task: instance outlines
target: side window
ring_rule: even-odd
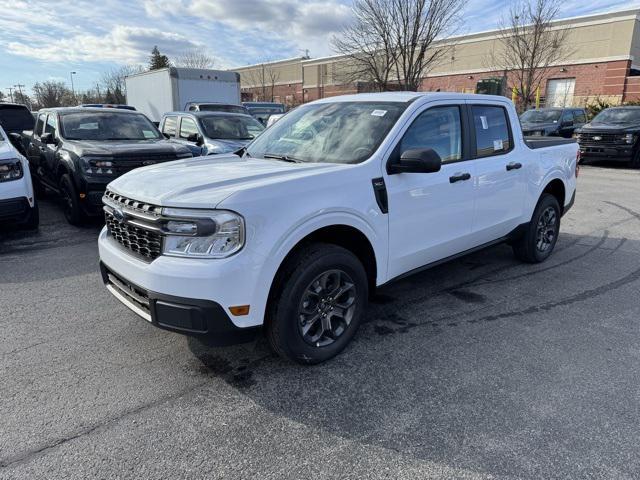
[[[575,110],[574,113],[574,121],[577,123],[586,123],[587,121],[585,112],[582,110]]]
[[[496,106],[476,105],[472,107],[472,112],[476,136],[476,147],[477,157],[486,157],[508,152],[512,147],[511,133],[510,132],[507,113],[505,108]]]
[[[561,120],[563,124],[572,124],[574,120],[573,115],[571,110],[568,110],[564,111],[562,116],[562,120]]]
[[[191,118],[183,117],[181,122],[180,129],[180,138],[187,139],[191,135],[195,133],[199,133],[197,127],[195,123]]]
[[[43,132],[43,130],[47,114],[39,114],[37,120],[34,130],[34,136],[39,137],[40,137]]]
[[[57,119],[55,114],[49,114],[46,123],[44,131],[44,133],[51,133],[54,137],[56,136],[57,124]]]
[[[162,133],[172,137],[176,135],[177,117],[175,116],[167,116],[169,117],[165,117],[164,123],[162,129]]]
[[[430,148],[437,152],[441,158],[443,163],[458,161],[462,158],[462,141],[460,108],[456,106],[443,106],[441,107],[432,107],[420,114],[405,133],[400,143],[400,155],[407,150],[425,148]]]

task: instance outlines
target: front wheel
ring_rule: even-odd
[[[640,169],[640,146],[638,146],[630,162],[630,167],[636,169]]]
[[[59,187],[62,200],[62,207],[66,220],[72,225],[78,226],[82,224],[85,218],[82,209],[80,205],[79,198],[72,180],[68,173],[61,176]]]
[[[271,298],[266,332],[269,342],[275,352],[284,358],[304,364],[315,364],[328,360],[342,351],[355,335],[368,300],[368,284],[366,272],[362,264],[354,254],[339,246],[327,244],[313,244],[293,256],[287,263],[279,276],[278,292]]]
[[[559,203],[553,195],[544,192],[537,205],[531,220],[524,234],[513,245],[513,250],[516,257],[525,262],[530,263],[540,263],[547,259],[551,254],[557,241],[559,233],[561,216]]]

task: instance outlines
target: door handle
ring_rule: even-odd
[[[506,170],[508,171],[520,169],[522,166],[522,164],[518,162],[512,162],[506,165]]]
[[[450,184],[451,183],[455,183],[459,181],[465,181],[470,179],[471,177],[470,173],[460,173],[462,174],[457,174],[453,176],[449,177]]]

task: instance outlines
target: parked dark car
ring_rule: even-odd
[[[61,194],[65,216],[70,224],[80,224],[89,216],[102,215],[102,197],[107,184],[117,177],[135,168],[193,156],[188,148],[166,140],[148,118],[140,113],[127,110],[96,108],[75,107],[46,109],[39,112],[28,151],[29,161],[35,189],[41,192],[45,187]]]
[[[284,104],[280,103],[270,102],[243,102],[243,105],[248,109],[249,113],[266,126],[268,120],[271,115],[277,114],[281,114],[285,113],[285,108]]]
[[[242,105],[211,102],[188,102],[185,106],[184,111],[195,112],[206,111],[213,112],[222,112],[244,114],[249,114],[249,110]]]
[[[594,117],[592,121],[584,126],[575,133],[580,147],[582,159],[596,158],[630,162],[628,163],[634,168],[640,168],[640,107],[636,106],[611,107],[604,110]]]
[[[587,115],[585,109],[573,108],[543,108],[529,110],[523,113],[520,118],[524,136],[556,136],[568,138],[572,137],[576,129],[582,127],[587,121]]]
[[[136,108],[130,105],[120,104],[84,104],[80,106],[82,107],[97,108],[109,108],[122,109],[127,110],[136,111]]]
[[[0,123],[6,134],[10,137],[16,138],[20,135],[22,142],[21,154],[27,147],[34,127],[35,121],[34,117],[29,109],[24,104],[0,103]]]
[[[261,133],[266,128],[251,115],[221,112],[204,112],[171,112],[164,115],[160,123],[160,128],[165,137],[189,147],[194,156],[228,153],[236,151],[245,146]]]

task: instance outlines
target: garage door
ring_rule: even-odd
[[[575,86],[575,79],[555,79],[547,81],[547,92],[546,101],[547,107],[560,107],[571,106],[572,104]]]

